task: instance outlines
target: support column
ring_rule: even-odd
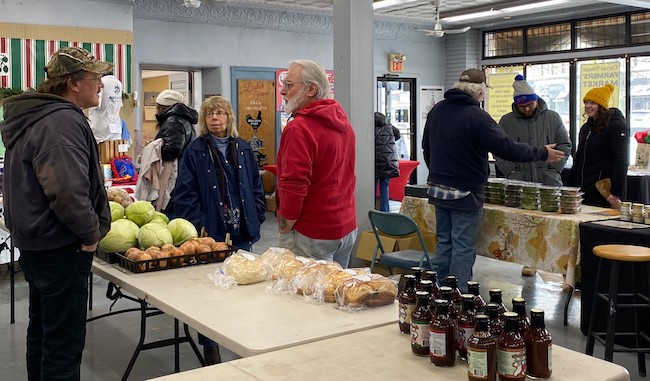
[[[372,0],[334,0],[333,17],[333,51],[335,79],[335,85],[334,89],[335,97],[345,110],[356,135],[356,201],[357,219],[360,232],[369,228],[368,210],[374,207],[375,196],[374,177],[374,126],[373,103],[374,90],[373,53],[373,36],[374,32]]]

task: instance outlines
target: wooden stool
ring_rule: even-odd
[[[645,295],[636,292],[636,286],[633,271],[625,276],[631,276],[633,288],[631,293],[618,294],[619,262],[644,262],[650,288],[650,247],[614,244],[594,246],[593,252],[598,258],[598,267],[589,326],[587,335],[588,339],[585,353],[592,356],[596,339],[605,345],[605,361],[613,362],[613,352],[637,352],[638,367],[640,376],[646,376],[645,353],[650,351],[650,347],[642,347],[639,342],[644,339],[646,343],[650,343],[650,339],[645,332],[639,332],[638,325],[639,319],[639,310],[643,308],[650,308],[650,299]],[[615,332],[616,312],[618,308],[627,308],[634,309],[634,332]],[[609,313],[607,317],[607,332],[593,332],[593,327],[596,305],[598,299],[607,301]],[[603,259],[610,261],[610,272],[609,293],[598,293],[598,287],[600,280]],[[615,336],[634,336],[635,347],[629,348],[614,348]],[[631,303],[618,303],[618,297],[630,298]]]

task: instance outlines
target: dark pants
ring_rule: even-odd
[[[21,250],[19,262],[29,285],[29,323],[27,331],[27,352],[26,356],[28,379],[32,381],[59,380],[80,380],[80,367],[83,348],[85,343],[88,290],[88,281],[94,253],[79,250],[80,242],[60,248],[44,251],[33,251]]]

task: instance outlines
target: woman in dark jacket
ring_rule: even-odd
[[[399,172],[398,157],[396,152],[394,128],[391,124],[387,122],[385,115],[375,111],[375,175],[376,181],[379,185],[380,195],[380,211],[389,211],[389,179],[395,177],[399,177]]]
[[[260,227],[265,218],[265,201],[262,183],[254,153],[248,143],[239,137],[231,104],[219,95],[208,99],[201,105],[199,122],[200,136],[188,145],[181,161],[175,189],[176,193],[176,209],[177,215],[191,221],[198,230],[205,228],[208,235],[218,241],[224,241],[228,232],[234,246],[251,252],[253,243],[260,239]],[[205,359],[208,364],[221,363],[220,351],[217,343],[199,334],[199,343],[203,345]]]
[[[584,194],[583,204],[608,207],[620,208],[620,199],[625,197],[627,172],[629,161],[629,127],[622,113],[617,108],[609,108],[609,101],[614,90],[614,86],[609,83],[604,86],[591,89],[583,98],[585,115],[589,118],[581,128],[579,134],[579,142],[573,166],[564,177],[565,185],[580,187]],[[611,194],[606,198],[598,191],[595,185],[596,182],[608,178],[611,182]]]
[[[260,239],[260,227],[265,217],[265,201],[262,183],[254,153],[248,143],[239,137],[232,108],[227,100],[219,96],[208,98],[201,106],[199,124],[201,135],[188,146],[180,163],[175,190],[175,197],[177,215],[191,221],[199,231],[204,227],[208,235],[216,240],[224,241],[226,233],[230,234],[234,246],[246,250],[251,250],[252,244]]]

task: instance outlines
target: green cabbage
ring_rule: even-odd
[[[110,210],[111,214],[111,221],[113,222],[124,218],[125,213],[125,209],[122,205],[118,203],[113,201],[109,201]]]
[[[169,222],[167,226],[172,235],[174,245],[177,246],[192,238],[198,238],[198,233],[194,225],[189,221],[185,219],[181,218],[175,218]]]
[[[155,214],[155,209],[151,203],[147,201],[136,201],[128,206],[125,211],[126,217],[130,220],[134,222],[141,227],[150,222],[154,218]]]
[[[156,223],[148,223],[141,227],[138,233],[138,242],[141,249],[144,250],[152,246],[156,246],[161,247],[166,244],[170,244],[173,243],[172,235],[167,226]]]
[[[136,246],[138,242],[138,237],[139,227],[133,222],[127,219],[121,219],[111,223],[111,228],[107,234],[99,243],[99,247],[108,252],[123,252],[132,247]]]
[[[169,219],[165,214],[157,211],[156,210],[154,218],[159,218],[163,220],[164,220],[165,224],[168,224],[170,220]]]
[[[162,218],[156,215],[149,223],[154,223],[159,224],[165,226],[167,226],[167,221],[166,221]]]

